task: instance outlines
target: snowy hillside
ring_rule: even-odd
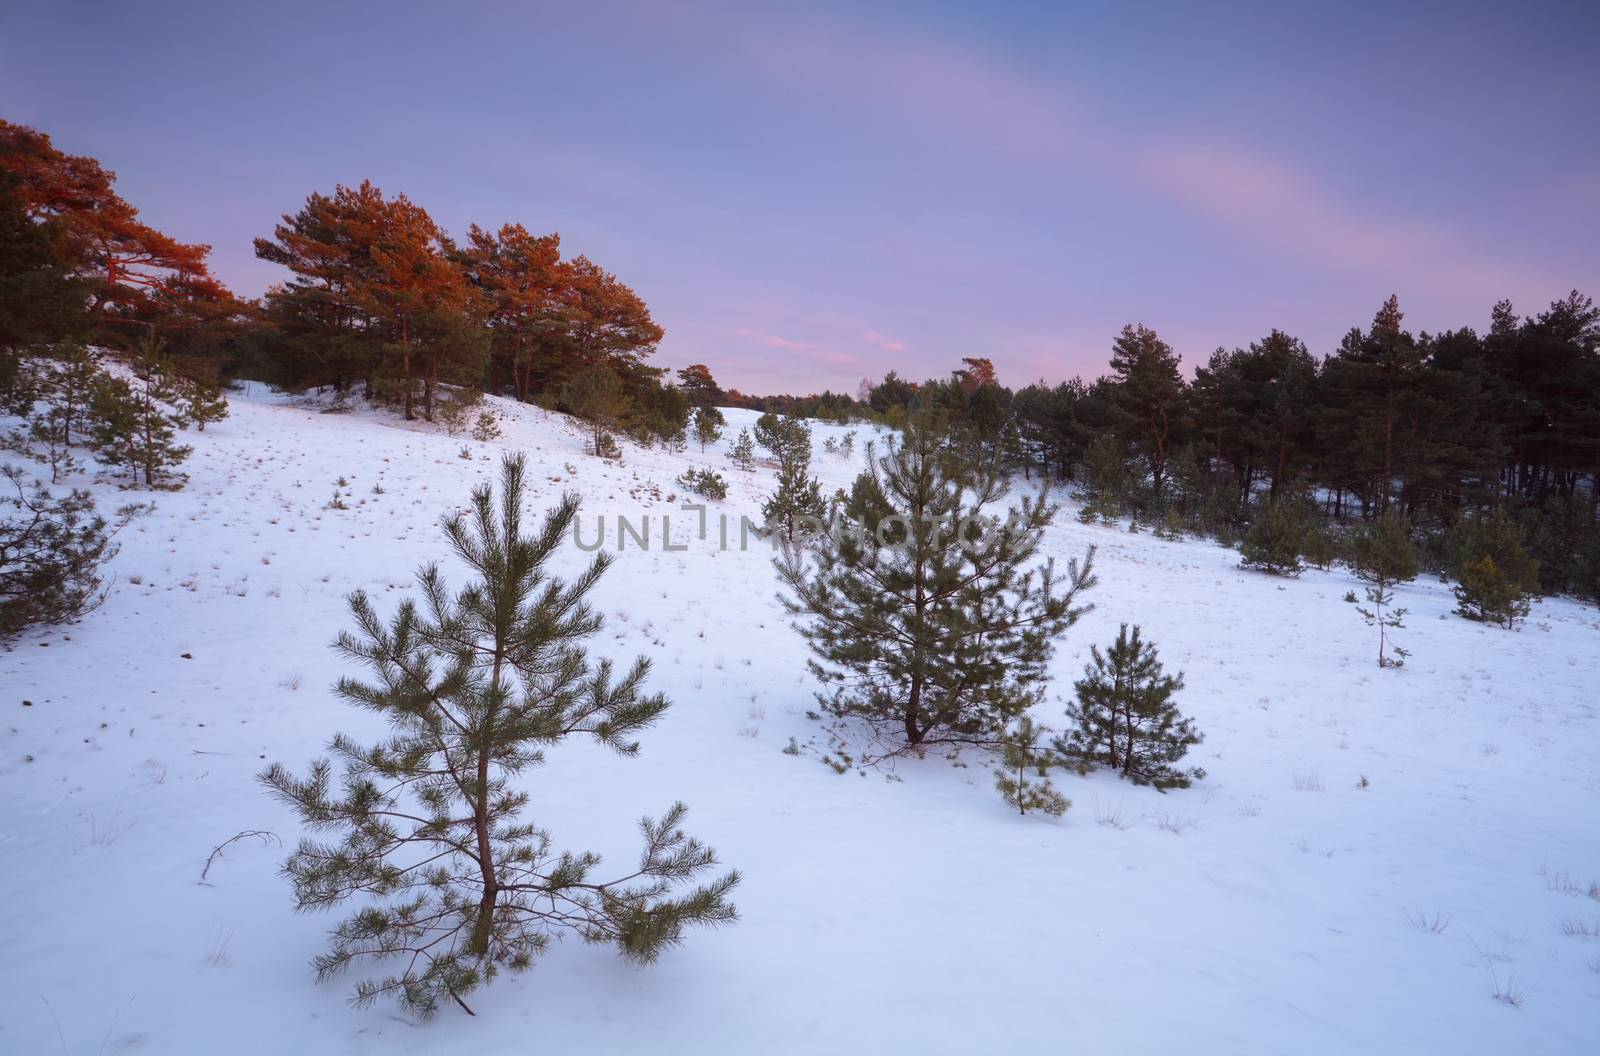
[[[256,389],[193,442],[189,484],[123,532],[111,600],[78,626],[29,635],[0,657],[4,735],[0,761],[0,937],[12,980],[0,995],[0,1051],[13,1053],[230,1052],[482,1053],[741,1052],[1597,1052],[1600,1039],[1600,866],[1600,612],[1568,601],[1542,601],[1517,633],[1455,618],[1448,588],[1428,577],[1399,589],[1411,659],[1399,672],[1375,667],[1373,634],[1341,599],[1356,583],[1342,570],[1283,581],[1241,571],[1234,551],[1079,524],[1067,504],[1046,545],[1061,560],[1100,546],[1094,606],[1058,649],[1046,721],[1055,725],[1090,647],[1137,621],[1188,684],[1178,701],[1207,737],[1197,753],[1208,779],[1165,795],[1102,775],[1057,779],[1074,806],[1062,820],[1015,816],[995,794],[988,766],[932,759],[844,777],[785,745],[819,738],[804,645],[783,616],[766,544],[739,549],[738,515],[756,516],[772,474],[732,469],[724,451],[753,414],[734,410],[719,450],[673,454],[627,445],[621,466],[586,457],[578,427],[531,407],[500,402],[504,438],[486,445],[359,411],[339,415]],[[636,853],[635,820],[684,799],[691,829],[743,873],[737,926],[693,933],[651,969],[629,967],[611,951],[566,941],[529,972],[478,992],[473,1019],[449,1009],[420,1026],[386,1006],[347,1008],[351,979],[316,986],[307,965],[338,915],[296,915],[278,867],[300,829],[254,780],[270,760],[301,770],[336,730],[369,736],[378,726],[329,691],[346,666],[328,644],[349,622],[345,595],[360,587],[387,613],[412,587],[415,567],[446,555],[437,520],[494,475],[503,449],[525,450],[541,506],[569,489],[582,493],[585,540],[603,515],[612,549],[617,515],[650,522],[650,550],[628,543],[596,593],[608,623],[593,652],[623,660],[645,652],[674,707],[631,761],[590,746],[565,747],[528,778],[532,816],[561,846],[629,861]],[[732,483],[703,540],[673,478],[699,464],[719,469]],[[817,426],[814,468],[829,493],[860,470],[868,429],[849,458],[822,451],[844,427]],[[211,849],[242,830],[270,831],[283,842],[237,841],[200,875]],[[560,570],[576,571],[588,556],[569,546]],[[729,549],[719,547],[717,514],[729,516]],[[681,551],[660,548],[664,516]]]

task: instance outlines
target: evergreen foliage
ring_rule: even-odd
[[[1259,509],[1246,532],[1240,546],[1243,566],[1279,576],[1298,576],[1303,570],[1301,559],[1304,531],[1297,502],[1286,498],[1267,500]]]
[[[1050,732],[1048,728],[1034,724],[1030,717],[1023,715],[1000,738],[1001,760],[995,771],[997,789],[1006,803],[1025,815],[1030,809],[1054,816],[1061,816],[1072,804],[1055,789],[1049,779],[1049,771],[1053,761],[1049,751],[1040,747],[1041,738]]]
[[[708,444],[717,442],[721,437],[721,430],[726,424],[726,419],[720,410],[713,406],[699,406],[694,409],[692,420],[694,436],[703,452]]]
[[[776,491],[764,502],[762,510],[767,531],[776,533],[785,541],[792,542],[821,529],[828,512],[827,504],[820,491],[820,482],[810,475],[811,450],[811,431],[804,421],[793,418],[781,418],[769,412],[758,419],[755,432],[756,440],[774,454],[779,462]]]
[[[1104,432],[1095,436],[1085,451],[1079,472],[1080,487],[1078,497],[1083,503],[1079,516],[1086,524],[1098,519],[1101,523],[1110,524],[1118,518],[1127,502],[1131,486],[1131,476],[1122,445],[1113,433]]]
[[[741,429],[734,443],[731,448],[729,457],[739,469],[747,472],[753,471],[755,463],[755,456],[753,440],[748,429]]]
[[[0,471],[10,493],[0,497],[0,642],[8,642],[30,627],[74,621],[98,606],[106,594],[100,569],[115,555],[114,534],[145,507],[131,505],[121,508],[112,522],[97,514],[91,495],[79,489],[58,497],[38,481],[29,482],[20,468],[6,465]]]
[[[809,552],[789,550],[775,561],[788,593],[783,600],[814,655],[810,668],[826,688],[818,700],[845,736],[850,724],[862,724],[879,739],[878,757],[937,744],[995,746],[1008,725],[1024,713],[1042,681],[1054,641],[1087,610],[1074,603],[1093,583],[1093,549],[1070,564],[1063,584],[1050,561],[1030,568],[1057,507],[1026,496],[1001,522],[994,512],[1007,493],[1006,477],[964,445],[954,444],[925,411],[879,457],[874,453],[836,514],[832,534]]]
[[[562,391],[562,402],[577,415],[589,423],[591,428],[591,451],[601,457],[608,457],[607,452],[614,449],[610,432],[628,409],[629,400],[621,380],[613,370],[603,364],[592,367],[573,378]]]
[[[1513,627],[1528,614],[1531,608],[1531,596],[1538,586],[1538,562],[1526,552],[1524,532],[1507,514],[1503,508],[1496,508],[1485,513],[1463,519],[1452,531],[1448,543],[1452,572],[1458,582],[1453,589],[1458,605],[1456,612],[1469,619]]]
[[[1412,540],[1409,522],[1392,507],[1361,529],[1356,536],[1352,548],[1352,568],[1367,585],[1365,592],[1369,608],[1358,606],[1357,610],[1367,625],[1379,629],[1378,665],[1382,668],[1402,666],[1410,652],[1389,642],[1389,631],[1403,629],[1406,609],[1393,607],[1393,586],[1416,578],[1420,570],[1419,560]]]
[[[727,482],[721,475],[712,470],[691,468],[676,478],[679,485],[692,493],[717,500],[721,500],[727,498]]]
[[[421,606],[407,600],[387,625],[363,592],[350,597],[358,631],[340,634],[338,650],[372,671],[375,682],[341,679],[336,690],[346,701],[384,716],[393,732],[372,747],[336,735],[329,749],[344,764],[341,777],[324,758],[302,780],[277,763],[260,775],[267,788],[327,840],[306,837],[283,867],[301,910],[327,909],[360,895],[363,907],[333,930],[331,949],[314,960],[319,980],[333,977],[360,961],[393,963],[393,973],[358,983],[357,1003],[392,995],[411,1013],[430,1017],[447,998],[468,1010],[464,997],[503,971],[524,971],[563,931],[616,947],[627,959],[648,964],[696,924],[722,924],[736,919],[727,895],[739,880],[735,871],[677,894],[717,863],[713,851],[679,829],[686,808],[676,803],[657,821],[640,821],[645,844],[636,867],[606,881],[593,878],[601,859],[592,853],[555,852],[549,834],[523,817],[530,798],[519,779],[568,737],[587,737],[627,757],[638,752],[636,736],[664,714],[668,700],[643,690],[650,663],[642,656],[619,678],[608,660],[592,663],[581,643],[601,630],[603,620],[585,600],[611,561],[604,553],[571,583],[551,577],[543,567],[570,530],[579,502],[569,494],[532,534],[523,528],[524,463],[520,456],[504,460],[498,500],[487,485],[474,490],[470,515],[454,515],[442,525],[456,556],[475,573],[467,588],[452,596],[435,565],[420,573]]]
[[[1122,624],[1117,639],[1104,654],[1095,645],[1083,679],[1075,683],[1076,699],[1066,710],[1075,727],[1053,744],[1060,756],[1085,771],[1094,766],[1108,767],[1137,784],[1155,786],[1159,791],[1186,786],[1205,776],[1202,769],[1180,770],[1176,764],[1203,739],[1191,720],[1182,716],[1171,698],[1183,685],[1182,674],[1165,676],[1155,646],[1142,640],[1140,627]]]
[[[146,487],[181,488],[184,478],[175,469],[193,450],[176,442],[176,433],[189,423],[182,408],[185,389],[164,352],[164,341],[151,333],[140,341],[138,354],[131,363],[133,381],[102,372],[96,380],[90,404],[93,422],[92,433],[96,455],[108,465],[126,467],[135,480],[140,479]]]

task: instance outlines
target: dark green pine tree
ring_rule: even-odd
[[[802,421],[794,418],[779,418],[769,412],[757,420],[756,441],[774,453],[780,462],[776,490],[763,504],[763,515],[767,530],[789,542],[818,533],[827,514],[827,504],[820,491],[820,482],[809,473],[812,452],[810,428]]]
[[[721,430],[726,424],[726,419],[718,408],[710,406],[699,406],[692,412],[692,426],[695,439],[698,441],[703,452],[708,444],[714,443],[721,438]]]
[[[754,469],[755,459],[754,444],[748,429],[741,429],[735,441],[730,450],[729,457],[739,469],[748,472]]]
[[[1356,575],[1366,583],[1366,599],[1371,608],[1358,607],[1357,611],[1368,625],[1379,630],[1378,664],[1381,668],[1402,666],[1408,651],[1388,641],[1388,632],[1403,628],[1406,609],[1393,607],[1393,589],[1397,584],[1412,581],[1420,571],[1418,556],[1410,535],[1410,524],[1393,507],[1363,527],[1354,540],[1351,565]],[[1385,649],[1392,649],[1394,656],[1388,656]]]
[[[1513,627],[1530,612],[1532,594],[1538,588],[1539,564],[1525,549],[1525,532],[1500,507],[1461,520],[1452,530],[1447,543],[1451,572],[1457,581],[1454,591],[1458,604],[1457,613],[1469,619]]]
[[[876,738],[869,761],[934,745],[995,745],[1009,723],[1023,715],[1041,683],[1054,641],[1087,610],[1073,601],[1093,584],[1093,550],[1069,564],[1063,590],[1051,562],[1030,568],[1056,508],[1039,497],[1010,508],[1002,522],[994,512],[1007,493],[1006,479],[989,458],[977,459],[970,446],[954,444],[924,410],[882,456],[869,455],[869,465],[835,516],[832,535],[809,552],[791,551],[776,559],[778,572],[791,593],[783,599],[815,656],[810,668],[826,688],[818,697],[842,739],[854,724],[864,724]]]
[[[1078,471],[1079,492],[1077,496],[1083,504],[1079,515],[1084,524],[1098,520],[1104,524],[1111,524],[1119,517],[1132,497],[1132,476],[1123,445],[1112,432],[1101,432],[1089,443]]]
[[[332,834],[328,841],[306,838],[284,866],[300,909],[325,909],[361,895],[363,906],[333,931],[331,949],[314,960],[321,980],[364,960],[394,963],[394,973],[358,984],[357,1003],[393,995],[410,1011],[426,1018],[447,998],[468,1010],[463,997],[502,971],[524,971],[559,933],[574,932],[588,942],[613,944],[628,959],[645,963],[680,941],[686,926],[735,920],[727,895],[739,880],[735,871],[679,894],[680,887],[716,865],[715,853],[679,829],[686,808],[674,804],[659,821],[642,820],[644,847],[636,866],[607,881],[595,880],[596,854],[553,851],[549,834],[523,817],[529,796],[519,779],[565,738],[588,737],[625,756],[638,752],[637,734],[658,720],[669,701],[642,689],[650,664],[642,656],[618,679],[608,660],[592,665],[581,642],[601,630],[603,620],[585,600],[610,562],[602,554],[573,582],[552,578],[543,567],[567,535],[579,506],[576,496],[566,496],[534,534],[523,532],[524,461],[518,456],[505,459],[498,501],[488,486],[474,490],[471,514],[451,516],[443,525],[456,556],[476,574],[461,592],[451,595],[435,565],[420,573],[421,606],[405,601],[387,626],[362,592],[350,598],[360,633],[341,634],[337,648],[372,671],[375,681],[340,680],[338,695],[385,718],[393,729],[388,739],[369,747],[337,735],[329,748],[344,764],[341,777],[325,758],[302,780],[275,763],[261,778],[315,832]]]
[[[1302,556],[1304,531],[1297,503],[1291,498],[1270,499],[1259,507],[1240,544],[1242,566],[1275,575],[1297,576],[1303,571]]]
[[[1075,683],[1076,699],[1066,710],[1075,727],[1052,744],[1058,753],[1085,771],[1094,766],[1110,767],[1137,784],[1152,785],[1162,791],[1175,787],[1186,787],[1205,776],[1202,769],[1183,770],[1174,765],[1204,737],[1194,729],[1193,720],[1183,717],[1170,698],[1183,686],[1182,674],[1165,676],[1154,645],[1143,641],[1139,627],[1122,624],[1117,639],[1104,654],[1092,646],[1092,662],[1085,667],[1085,677]]]
[[[1000,739],[1001,757],[1000,764],[995,770],[996,786],[1005,802],[1023,814],[1033,810],[1055,816],[1063,815],[1072,805],[1051,783],[1048,776],[1053,760],[1049,752],[1040,746],[1041,739],[1050,732],[1048,727],[1037,725],[1025,714]]]
[[[100,459],[110,465],[127,467],[130,473],[147,487],[181,488],[185,478],[175,468],[193,452],[190,447],[176,443],[176,435],[189,421],[181,406],[184,390],[164,350],[164,342],[152,333],[142,339],[132,363],[133,381],[103,372],[97,377],[90,403],[93,446]]]

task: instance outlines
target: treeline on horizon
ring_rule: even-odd
[[[1600,598],[1600,540],[1595,497],[1600,464],[1600,310],[1577,290],[1530,316],[1504,301],[1494,306],[1488,331],[1409,332],[1396,297],[1321,359],[1288,332],[1275,330],[1244,347],[1218,350],[1186,380],[1177,353],[1150,328],[1131,324],[1113,339],[1106,376],[1012,389],[999,385],[989,360],[973,356],[948,377],[916,383],[892,373],[849,394],[758,397],[721,389],[704,363],[669,372],[649,362],[664,334],[640,296],[586,256],[563,258],[560,237],[507,224],[452,240],[420,205],[367,184],[314,193],[254,243],[258,257],[284,266],[288,277],[257,302],[236,297],[209,272],[207,246],[181,243],[148,226],[114,190],[114,176],[92,159],[62,154],[41,132],[0,120],[0,391],[27,360],[78,342],[128,354],[153,337],[194,376],[256,379],[290,390],[329,389],[432,421],[445,403],[485,391],[576,413],[603,431],[620,427],[640,442],[682,445],[694,408],[722,404],[803,417],[902,424],[909,413],[926,408],[1022,473],[1075,484],[1090,516],[1235,541],[1269,511],[1293,511],[1312,561],[1339,554],[1340,526],[1395,511],[1416,534],[1429,567],[1446,568],[1449,533],[1466,519],[1496,510],[1511,521],[1538,565],[1536,589]]]

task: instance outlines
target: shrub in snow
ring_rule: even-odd
[[[1296,503],[1287,499],[1271,499],[1261,508],[1250,524],[1240,545],[1243,566],[1276,575],[1297,576],[1304,570],[1301,561],[1304,533]]]
[[[95,608],[105,597],[101,568],[116,553],[112,535],[145,507],[125,505],[112,523],[97,515],[89,493],[76,490],[58,498],[39,481],[28,482],[19,467],[0,467],[0,474],[15,493],[0,497],[0,641],[9,641],[31,626],[59,624],[78,618]]]
[[[697,469],[689,469],[677,478],[677,483],[685,489],[695,494],[718,500],[725,499],[727,495],[727,483],[719,474],[711,470]]]
[[[1453,589],[1458,603],[1457,612],[1469,619],[1512,627],[1527,615],[1531,607],[1531,596],[1538,584],[1538,563],[1525,549],[1525,533],[1501,508],[1461,520],[1452,531],[1448,543],[1452,572],[1458,582]]]
[[[502,434],[498,418],[492,411],[484,410],[478,416],[472,430],[472,436],[474,440],[483,443],[491,442],[499,438]]]
[[[996,787],[1005,801],[1024,815],[1031,809],[1055,816],[1063,815],[1072,804],[1051,785],[1048,774],[1053,761],[1049,752],[1040,749],[1039,740],[1049,732],[1048,727],[1036,726],[1028,716],[1023,716],[1001,737],[1002,763],[995,771]]]
[[[301,780],[276,763],[262,774],[263,783],[326,839],[305,838],[283,867],[301,909],[323,909],[363,895],[364,905],[332,932],[332,947],[313,962],[323,980],[362,960],[393,961],[394,973],[357,984],[357,1003],[391,995],[418,1016],[431,1016],[446,997],[468,1010],[463,997],[501,972],[526,970],[556,935],[570,930],[590,942],[611,944],[632,961],[649,962],[680,941],[686,926],[735,920],[727,895],[739,880],[735,871],[680,893],[680,887],[716,865],[714,852],[679,829],[686,808],[676,803],[657,821],[640,821],[645,846],[636,866],[605,882],[592,876],[601,860],[592,853],[555,852],[548,833],[522,817],[529,797],[517,780],[567,737],[587,736],[625,756],[638,752],[637,733],[653,724],[669,706],[665,696],[642,691],[650,663],[642,657],[619,679],[608,660],[592,665],[581,642],[601,629],[602,619],[584,600],[611,561],[603,553],[571,584],[549,577],[542,567],[571,529],[579,501],[570,494],[547,515],[539,532],[523,534],[524,464],[520,456],[505,459],[498,503],[487,485],[474,491],[470,516],[458,514],[443,523],[453,551],[477,576],[458,595],[449,593],[435,565],[420,573],[421,606],[407,600],[387,625],[360,591],[350,601],[360,631],[340,635],[337,648],[372,671],[374,681],[341,680],[336,690],[347,701],[385,716],[393,729],[389,739],[368,747],[336,735],[329,749],[343,763],[340,777],[324,758]]]
[[[995,746],[1006,727],[1026,711],[1043,679],[1054,641],[1087,610],[1073,605],[1079,593],[1093,585],[1091,547],[1082,563],[1071,561],[1061,589],[1050,563],[1029,569],[1056,508],[1041,498],[1010,508],[1004,521],[996,524],[989,514],[1007,492],[1007,482],[992,460],[956,443],[926,414],[907,423],[906,432],[858,478],[836,514],[833,536],[806,552],[793,549],[776,559],[777,570],[790,592],[784,601],[815,656],[811,669],[831,692],[819,695],[823,710],[842,723],[864,723],[888,745],[886,755],[936,744]]]
[[[1093,766],[1110,767],[1137,784],[1152,785],[1162,791],[1175,787],[1187,787],[1205,774],[1202,769],[1181,770],[1174,765],[1204,737],[1194,729],[1193,720],[1183,717],[1170,698],[1183,686],[1182,674],[1166,676],[1153,645],[1142,640],[1140,627],[1122,624],[1117,639],[1105,653],[1092,646],[1092,661],[1085,669],[1085,677],[1075,683],[1076,699],[1066,711],[1076,727],[1052,744],[1063,759],[1076,764],[1083,773]]]

